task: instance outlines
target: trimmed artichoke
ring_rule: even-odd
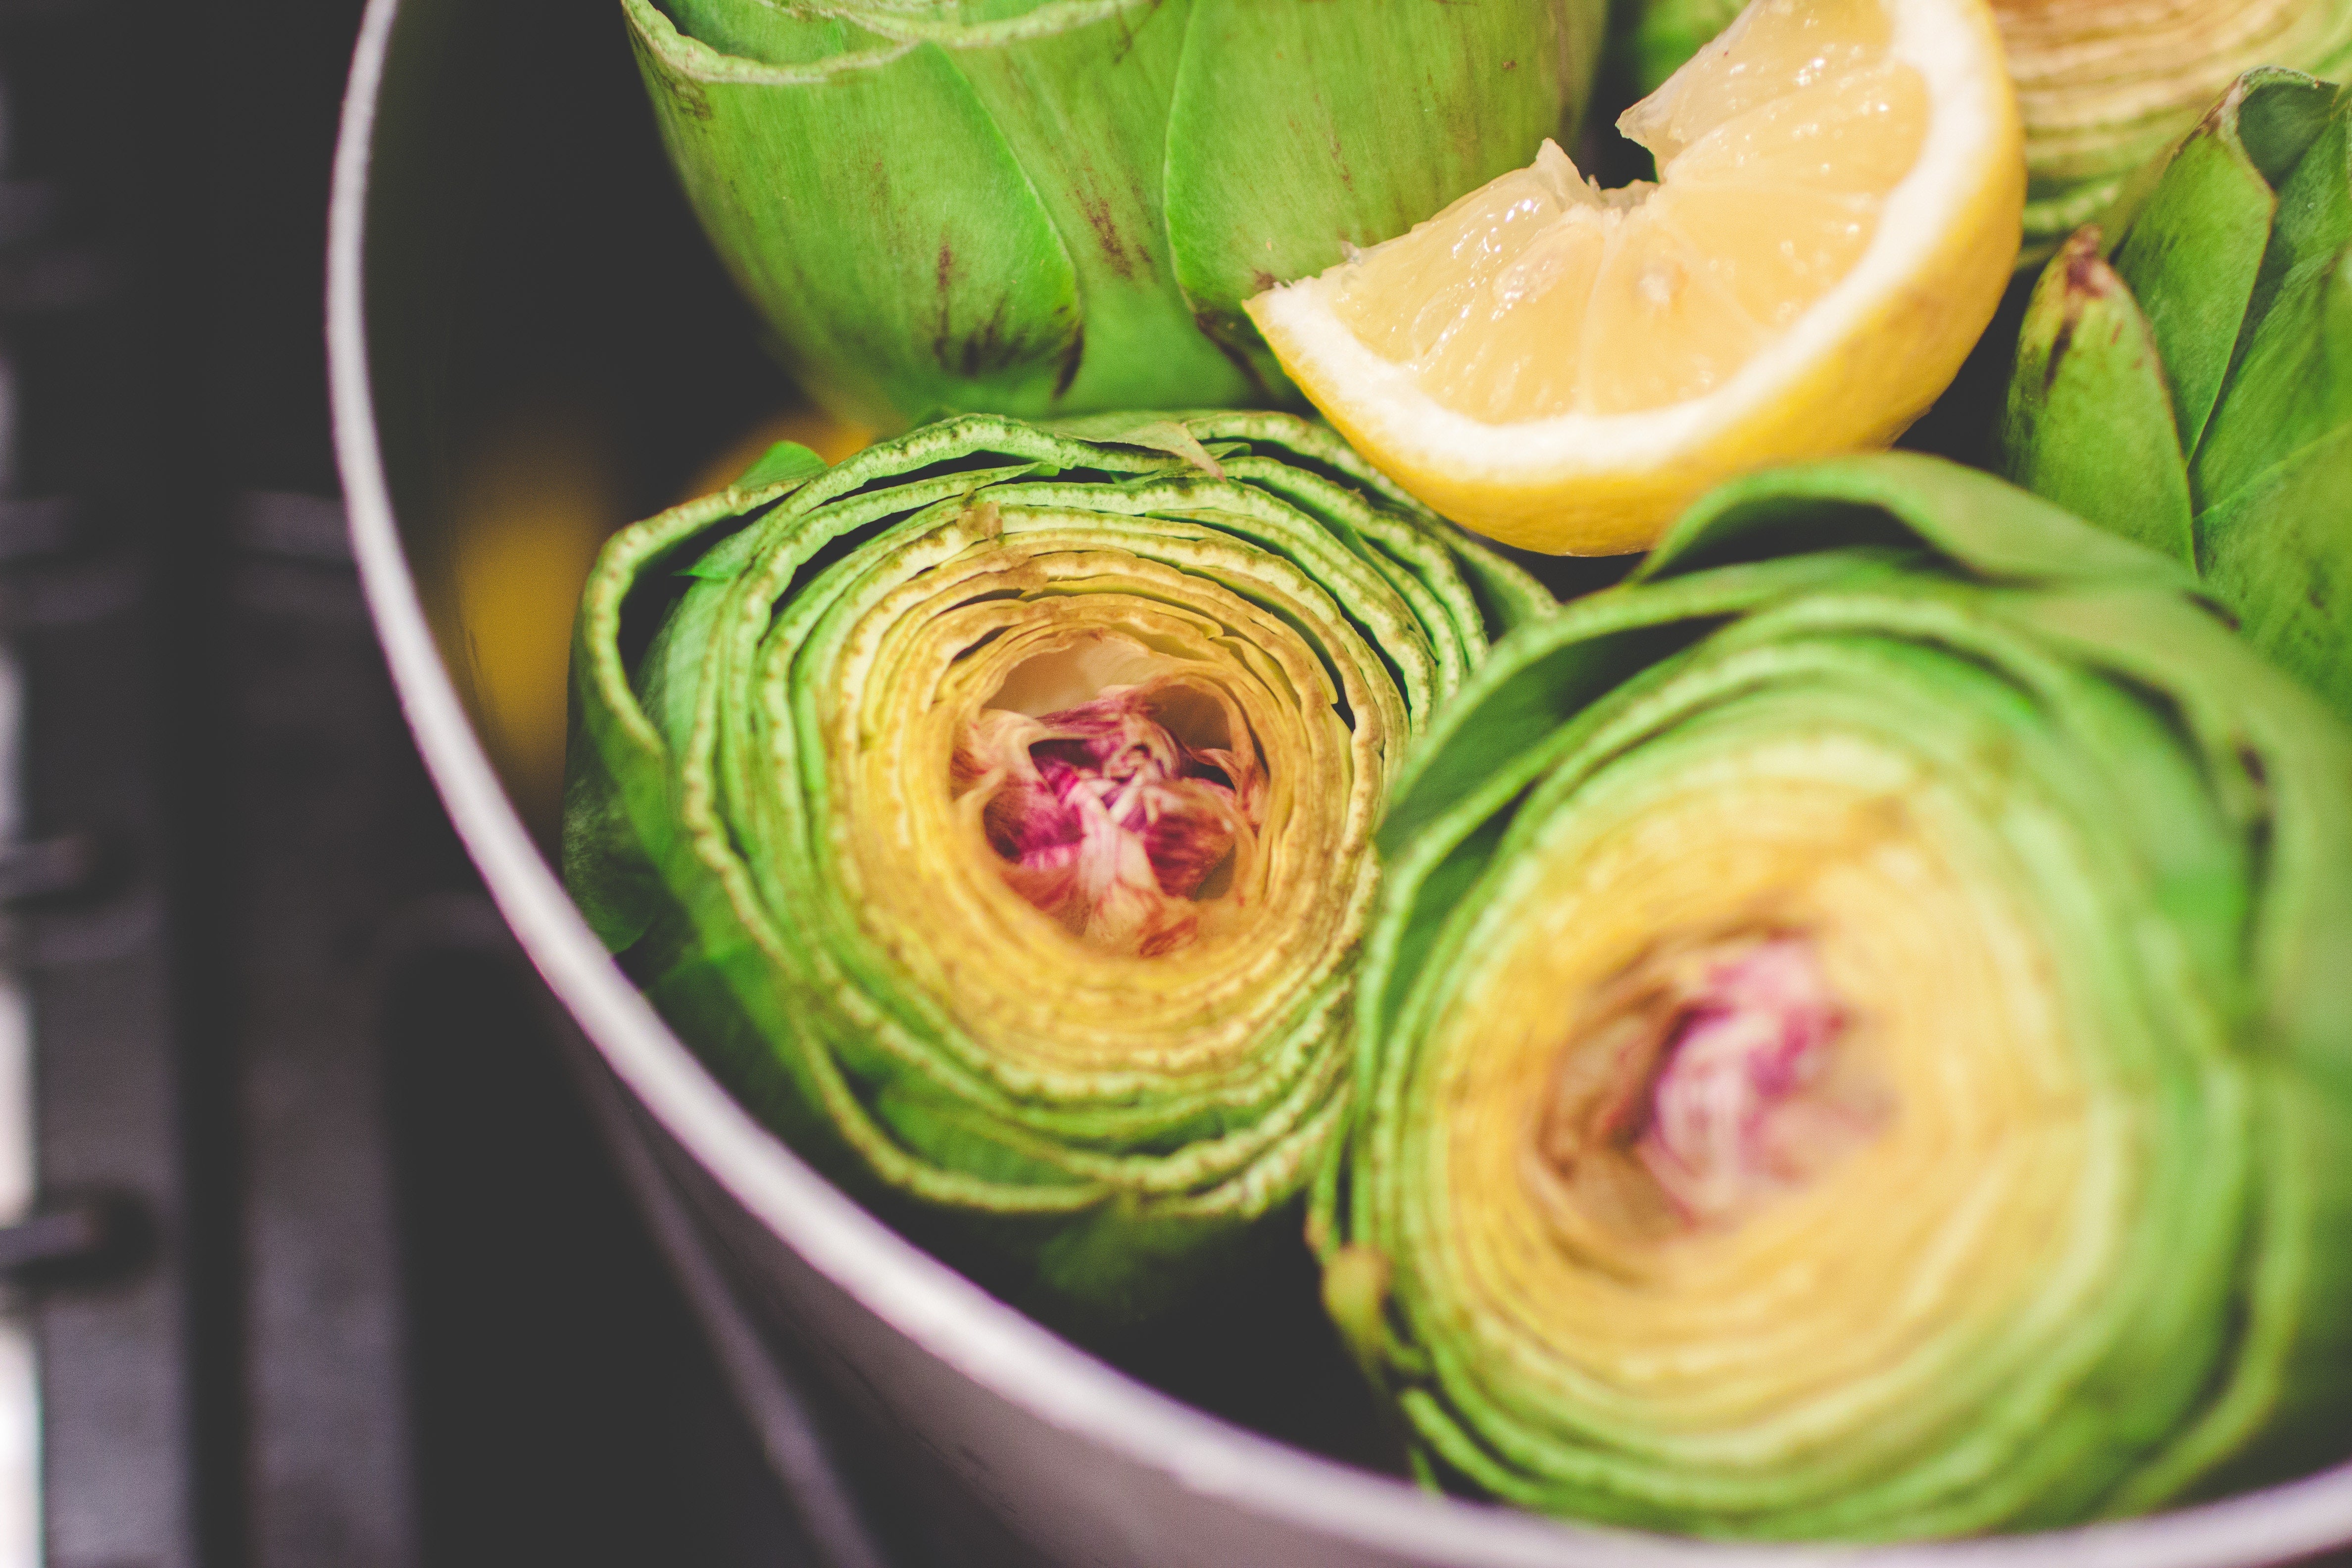
[[[1348,247],[1387,239],[1573,131],[1601,44],[1603,0],[623,0],[664,141],[702,223],[806,391],[837,415],[888,432],[949,409],[1033,416],[1148,406],[1262,405],[1295,397],[1239,308],[1244,297],[1338,263]]]
[[[2352,733],[2195,604],[2188,573],[1980,473],[1901,453],[1822,463],[1735,481],[1689,512],[1626,585],[1592,594],[1502,643],[1411,758],[1380,837],[1388,875],[1360,980],[1359,1109],[1313,1210],[1328,1305],[1435,1478],[1562,1515],[1718,1536],[1872,1540],[2051,1527],[2313,1465],[2352,1441]]]
[[[2257,646],[2352,716],[2352,94],[2294,72],[2262,69],[2239,80],[2172,159],[2106,262],[2096,228],[2078,232],[2042,274],[2028,307],[2000,442],[2000,466],[2015,480],[2094,521],[2193,565]]]
[[[1160,1310],[1303,1189],[1340,1110],[1356,949],[1377,882],[1370,835],[1404,744],[1481,659],[1492,634],[1551,607],[1537,584],[1398,493],[1329,434],[1284,414],[1098,420],[1056,430],[971,415],[869,448],[833,468],[785,444],[727,490],[625,530],[608,544],[586,588],[573,650],[577,707],[563,840],[565,879],[595,929],[668,1019],[800,1150],[1010,1295],[1065,1325],[1111,1328]]]
[[[1990,0],[2016,83],[2026,132],[2029,184],[2022,264],[2040,263],[2069,231],[2131,203],[2139,174],[2196,124],[2198,116],[2232,79],[2253,67],[2284,66],[2336,78],[2352,68],[2352,0]],[[1738,14],[1740,0],[1638,0],[1622,15],[1613,53],[1638,96],[1650,92]]]

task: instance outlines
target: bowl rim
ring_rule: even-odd
[[[443,664],[406,560],[376,437],[365,310],[366,220],[377,110],[402,0],[368,0],[341,113],[330,206],[326,327],[332,426],[356,563],[405,716],[444,805],[507,923],[606,1064],[666,1131],[748,1213],[865,1310],[1007,1404],[1192,1493],[1341,1542],[1478,1568],[1539,1568],[1602,1562],[1626,1568],[2211,1568],[2284,1562],[2352,1542],[2352,1463],[2271,1489],[2171,1512],[2039,1534],[1869,1548],[1717,1543],[1576,1524],[1437,1494],[1247,1431],[1138,1383],[995,1300],[858,1207],[739,1106],[628,983],[568,898],[502,789]]]

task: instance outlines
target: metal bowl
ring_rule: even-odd
[[[1990,1568],[2218,1568],[2302,1561],[2352,1542],[2352,1467],[2217,1504],[2062,1533],[1864,1552],[1721,1546],[1590,1529],[1443,1497],[1242,1428],[1152,1389],[1026,1320],[867,1215],[740,1110],[623,977],[568,900],[547,857],[561,719],[520,724],[480,639],[517,640],[543,709],[561,677],[568,605],[597,532],[669,500],[691,467],[790,394],[754,349],[756,330],[710,260],[661,166],[614,6],[524,5],[521,0],[372,0],[345,100],[332,205],[329,325],[336,435],[357,560],[406,713],[456,825],[527,952],[584,1033],[583,1067],[609,1106],[614,1152],[670,1236],[745,1394],[757,1404],[774,1361],[802,1360],[877,1433],[897,1479],[953,1497],[1003,1525],[1024,1560],[1133,1568],[1444,1564],[1465,1568],[1827,1563]],[[488,580],[537,607],[468,611],[467,576],[498,497],[573,496],[571,544],[496,557]]]

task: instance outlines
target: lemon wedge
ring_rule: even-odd
[[[1601,555],[1647,548],[1685,503],[1726,477],[1778,462],[1887,445],[1947,386],[1994,312],[2019,252],[2025,178],[2019,116],[1993,18],[1983,0],[1756,0],[1733,26],[1617,124],[1656,156],[1660,182],[1599,190],[1556,144],[1399,237],[1246,302],[1249,312],[1297,385],[1370,460],[1444,516],[1507,542],[1551,552]]]

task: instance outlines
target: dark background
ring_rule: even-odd
[[[338,109],[361,9],[354,0],[0,0],[0,345],[16,370],[19,467],[0,502],[0,621],[28,672],[28,842],[81,852],[68,872],[7,885],[9,951],[35,994],[42,1205],[60,1214],[94,1193],[126,1217],[97,1256],[30,1277],[44,1365],[49,1562],[72,1568],[793,1563],[812,1560],[584,1121],[535,989],[496,930],[401,725],[343,544],[329,424],[321,321],[326,200]],[[499,6],[503,18],[546,13],[551,51],[505,106],[517,127],[560,126],[568,94],[608,91],[629,66],[614,6]],[[599,245],[598,205],[537,180],[528,134],[510,139],[505,222]],[[555,280],[509,300],[560,345],[565,318],[593,307]],[[645,124],[612,124],[618,178],[660,179]],[[692,419],[691,401],[646,399],[610,418]],[[679,475],[629,474],[629,502],[665,501]],[[516,374],[561,383],[578,371],[555,350]],[[748,343],[723,376],[774,382]],[[681,215],[652,245],[693,244]]]

